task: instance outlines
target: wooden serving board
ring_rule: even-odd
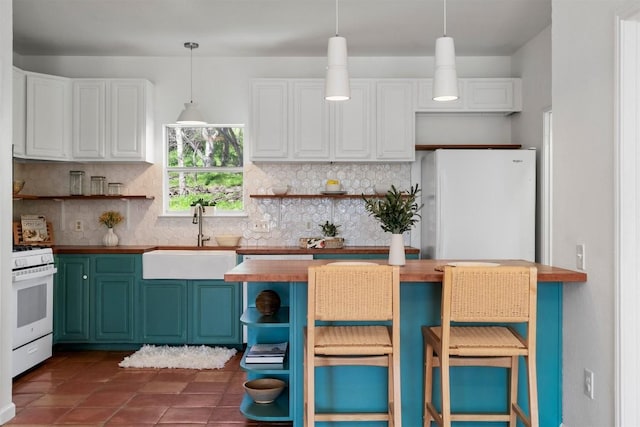
[[[20,221],[13,221],[13,239],[15,245],[27,245],[48,246],[52,246],[54,243],[53,231],[53,227],[51,222],[47,222],[47,229],[48,239],[41,241],[35,241],[25,242],[23,238],[22,225]]]

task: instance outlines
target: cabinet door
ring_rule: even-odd
[[[352,80],[350,85],[351,99],[347,101],[333,103],[333,116],[334,156],[334,160],[344,160],[361,161],[373,159],[375,140],[373,136],[374,110],[372,90],[372,83],[368,81],[356,81]]]
[[[134,342],[134,289],[135,277],[126,275],[96,275],[94,279],[95,323],[95,341]]]
[[[484,78],[482,79],[468,79],[466,82],[466,105],[471,110],[510,112],[522,111],[521,90],[521,79],[516,79]]]
[[[143,80],[124,80],[110,80],[110,113],[108,118],[109,128],[109,146],[108,159],[113,160],[151,161],[152,131],[152,110],[152,87],[149,81]]]
[[[101,160],[105,159],[106,143],[106,80],[75,80],[73,84],[73,122],[72,155],[74,160]]]
[[[285,160],[289,154],[288,143],[288,85],[286,80],[277,80],[257,80],[252,83],[251,160]]]
[[[414,140],[415,128],[415,116],[413,108],[413,94],[414,88],[413,81],[407,80],[396,80],[391,79],[377,82],[377,95],[376,99],[377,113],[377,159],[393,161],[413,161],[415,157],[415,144]]]
[[[198,344],[241,344],[241,327],[240,323],[241,297],[241,283],[229,283],[221,280],[201,281],[189,281],[190,293],[190,302],[189,337],[188,342]]]
[[[187,337],[187,282],[179,280],[143,280],[140,284],[140,301],[137,307],[140,311],[138,320],[139,328],[138,341],[146,343],[152,343],[175,344],[186,343]]]
[[[329,113],[329,105],[324,98],[324,81],[320,79],[293,81],[292,86],[293,105],[292,112],[291,134],[293,150],[293,160],[330,160]]]
[[[71,138],[71,83],[69,79],[53,76],[27,74],[27,105],[26,154],[28,158],[52,160],[65,160],[69,158],[69,145]]]
[[[13,122],[12,136],[13,146],[13,155],[17,157],[24,157],[25,153],[26,135],[26,76],[25,72],[14,67],[13,72],[13,110],[12,114]]]
[[[61,256],[57,258],[58,262],[56,278],[56,286],[54,295],[54,336],[55,342],[71,342],[86,341],[90,339],[90,287],[89,276],[90,258],[85,256]]]

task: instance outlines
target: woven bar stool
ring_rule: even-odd
[[[452,421],[496,421],[508,422],[510,427],[516,427],[518,417],[528,427],[538,427],[538,415],[536,365],[536,315],[537,271],[535,267],[516,267],[508,266],[486,267],[462,267],[444,266],[441,326],[434,327],[422,326],[424,345],[424,401],[423,413],[424,427],[429,427],[434,420],[440,427],[450,427]],[[510,369],[509,405],[508,413],[451,413],[450,366],[476,366],[497,367]],[[527,416],[518,403],[518,364],[520,356],[524,358],[527,368],[529,416]],[[439,412],[433,404],[433,368],[440,366],[442,404]],[[525,338],[511,326],[501,326],[510,323],[526,324],[527,333]],[[461,322],[452,327],[450,322]],[[487,323],[498,323],[501,325],[487,325]]]
[[[351,263],[309,267],[308,284],[308,316],[305,331],[304,370],[304,426],[315,426],[315,421],[387,421],[389,426],[401,427],[400,366],[399,268],[386,265],[355,265]],[[388,371],[388,410],[382,413],[362,412],[316,413],[315,400],[315,381],[316,367],[340,366],[385,366]],[[338,326],[317,325],[316,322],[341,322]],[[366,325],[349,325],[350,322],[368,321]]]

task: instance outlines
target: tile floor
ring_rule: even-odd
[[[38,367],[14,379],[13,386],[13,401],[16,406],[16,417],[5,425],[51,426],[56,425],[110,426],[159,426],[204,425],[212,427],[271,426],[291,426],[291,423],[265,423],[245,419],[238,409],[243,395],[244,372],[239,368],[240,354],[235,355],[221,370],[159,369],[126,369],[118,367],[118,363],[130,352],[82,351],[78,352],[56,352],[53,357]]]

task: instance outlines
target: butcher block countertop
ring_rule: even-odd
[[[306,249],[293,246],[244,246],[234,247],[212,246],[196,247],[198,246],[140,245],[121,245],[113,247],[108,247],[100,245],[54,245],[52,251],[56,254],[140,254],[154,250],[231,250],[240,255],[254,255],[275,254],[279,255],[302,254],[387,254],[390,249],[386,246],[347,246],[343,248],[337,249],[324,248],[320,249]],[[408,254],[419,254],[418,248],[406,247],[404,251]]]
[[[225,274],[225,281],[238,282],[307,282],[308,267],[336,262],[335,260],[288,260],[284,261],[264,260],[248,260],[240,264]],[[407,260],[405,266],[400,267],[400,281],[405,282],[441,282],[443,273],[436,268],[446,265],[449,260]],[[588,279],[586,273],[520,260],[485,260],[491,262],[495,262],[505,265],[516,265],[535,266],[538,270],[538,282],[584,282]],[[388,260],[374,260],[369,259],[365,261],[386,264]]]

